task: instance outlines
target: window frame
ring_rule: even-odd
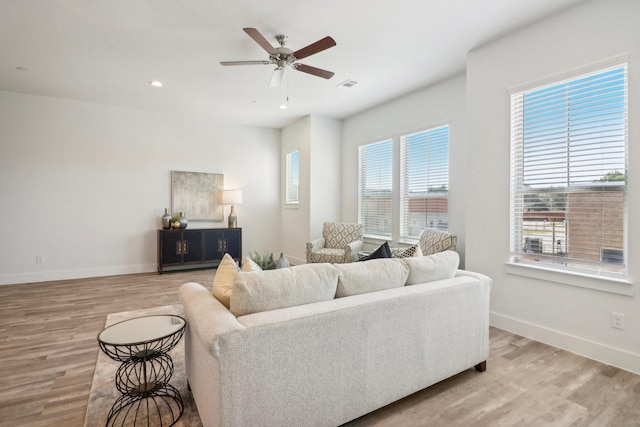
[[[387,241],[404,244],[414,244],[419,240],[420,234],[410,236],[403,232],[403,210],[404,198],[403,193],[404,185],[403,181],[404,177],[402,151],[403,140],[410,136],[426,132],[432,132],[446,127],[446,184],[447,188],[446,197],[446,231],[449,231],[449,210],[448,206],[450,179],[451,126],[448,121],[442,121],[427,125],[410,130],[394,133],[391,137],[383,138],[358,146],[358,200],[357,204],[358,222],[365,225],[365,239],[373,241]],[[363,163],[362,154],[366,147],[383,143],[388,144],[387,173],[391,173],[389,198],[390,208],[386,213],[387,217],[387,233],[374,233],[368,232],[364,218],[362,201],[363,193],[363,180],[362,171]]]
[[[394,168],[394,143],[393,138],[387,138],[358,146],[358,222],[364,225],[365,229],[364,236],[368,238],[383,240],[391,240],[393,235],[393,226]],[[364,182],[368,176],[362,176],[366,171],[368,161],[379,163],[373,166],[378,173],[378,178],[373,185],[386,187],[388,184],[389,188],[380,190],[379,196],[385,197],[383,192],[389,191],[390,204],[389,208],[373,215],[367,210],[363,208],[363,202],[366,190]],[[373,232],[368,226],[368,222],[373,220],[384,223],[376,231],[384,231],[382,232]],[[390,155],[388,159],[381,157],[381,153],[385,151],[389,151]],[[367,160],[367,150],[372,150],[368,153],[373,157]],[[385,173],[384,179],[381,179],[380,173]]]
[[[628,99],[628,57],[618,57],[549,78],[511,89],[510,96],[512,104],[510,111],[511,116],[510,201],[509,213],[510,217],[510,253],[507,268],[508,273],[544,279],[562,283],[623,294],[629,294],[628,263],[629,259],[628,254],[628,182],[629,164],[628,151],[629,141],[628,116],[629,112]],[[518,249],[519,236],[524,237],[522,229],[525,217],[517,218],[516,206],[518,194],[523,194],[524,180],[518,173],[522,173],[524,160],[520,160],[521,164],[515,164],[519,161],[514,156],[515,151],[522,148],[515,145],[522,144],[524,137],[515,137],[522,129],[525,118],[517,117],[518,111],[514,111],[514,97],[521,96],[525,93],[569,82],[575,82],[590,76],[599,75],[618,68],[624,68],[624,174],[627,178],[623,186],[623,226],[622,224],[624,267],[615,272],[607,271],[594,267],[603,265],[603,261],[578,261],[573,267],[571,262],[560,263],[558,256],[541,256],[540,259],[551,259],[552,262],[533,261],[521,259],[525,249]],[[571,183],[559,192],[565,194],[567,201],[571,194],[579,194],[578,186]],[[606,185],[593,183],[591,187],[598,187],[603,194],[607,191]],[[567,155],[566,161],[571,162],[571,155]],[[589,267],[577,266],[582,262]],[[514,168],[522,168],[517,174]],[[542,192],[551,190],[542,188]],[[606,145],[606,140],[600,146]]]
[[[400,166],[399,237],[400,241],[417,241],[422,231],[427,227],[449,232],[449,219],[448,198],[450,181],[449,176],[450,128],[449,124],[438,124],[415,131],[401,133],[398,137],[400,148]],[[416,187],[427,186],[424,196],[425,200],[424,204],[425,210],[431,205],[432,211],[427,210],[423,211],[425,224],[417,228],[410,225],[411,198],[412,187]],[[425,151],[424,158],[427,167],[420,170],[425,173],[417,173],[411,170],[407,153],[411,149]],[[432,183],[446,188],[446,191],[437,191],[432,188]],[[437,146],[444,143],[444,156],[442,150]],[[412,229],[418,233],[411,234]],[[407,145],[414,144],[411,148]]]
[[[299,150],[293,150],[286,154],[285,159],[285,206],[293,207],[299,205],[299,183],[300,171],[299,167],[300,163]],[[295,194],[292,194],[294,186],[296,189]],[[292,169],[295,164],[295,175]],[[292,160],[295,155],[295,162]]]

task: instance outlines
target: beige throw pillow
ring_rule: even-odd
[[[262,268],[252,259],[246,256],[243,259],[241,271],[245,272],[254,271],[262,271]]]
[[[212,292],[215,298],[217,299],[228,308],[230,304],[230,297],[232,290],[234,280],[239,270],[239,268],[233,258],[226,252],[216,270],[213,282]]]
[[[212,292],[215,298],[228,308],[230,307],[230,299],[235,278],[239,271],[262,271],[262,270],[258,264],[248,257],[244,257],[241,270],[240,270],[235,261],[228,253],[226,252],[217,269],[213,282]]]

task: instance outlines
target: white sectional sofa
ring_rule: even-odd
[[[212,291],[197,283],[184,283],[179,291],[187,322],[185,349],[187,377],[204,426],[338,426],[474,366],[483,372],[488,354],[490,279],[482,274],[458,270],[458,253],[448,251],[429,256],[401,259],[391,258],[348,264],[309,264],[278,270],[259,272],[237,272],[228,308],[212,295]]]

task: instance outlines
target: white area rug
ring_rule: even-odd
[[[100,350],[97,360],[85,420],[85,427],[105,426],[108,413],[113,404],[120,395],[115,386],[115,374],[121,363],[111,359]],[[203,427],[191,395],[187,388],[187,382],[184,361],[184,337],[174,349],[169,352],[174,364],[174,372],[170,382],[180,393],[184,404],[184,413],[174,426],[187,427]],[[105,327],[124,320],[147,315],[162,314],[173,314],[182,315],[182,305],[177,305],[158,307],[148,309],[108,314]],[[171,421],[163,423],[163,427],[169,425]]]

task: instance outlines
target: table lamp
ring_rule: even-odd
[[[242,204],[242,190],[223,190],[222,201],[223,205],[231,205],[230,213],[228,217],[228,228],[237,228],[237,217],[235,213],[234,205],[238,204]]]

